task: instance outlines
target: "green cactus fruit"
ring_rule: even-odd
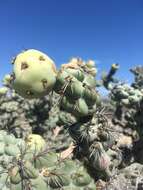
[[[68,99],[64,96],[62,99],[61,104],[61,109],[63,109],[63,110],[68,112],[71,113],[74,111],[74,104],[76,103],[72,102],[74,103],[70,103]]]
[[[35,158],[34,163],[36,168],[40,168],[38,169],[45,167],[51,167],[55,166],[56,162],[57,164],[58,159],[58,155],[56,153],[50,152],[49,153],[41,154]]]
[[[15,139],[14,135],[10,134],[12,135],[6,135],[4,138],[5,145],[6,144],[11,144],[15,145],[16,143],[16,137]]]
[[[14,75],[12,83],[13,88],[22,96],[26,98],[38,98],[43,96],[47,94],[52,90],[54,85],[55,85],[56,79],[56,69],[53,61],[45,54],[39,51],[32,49],[26,51],[19,54],[16,58],[14,62],[14,66],[13,71],[14,71]]]
[[[35,134],[31,134],[27,137],[26,138],[26,142],[28,149],[29,150],[30,150],[36,153],[37,152],[39,152],[45,148],[46,144],[45,140],[39,135]]]
[[[22,190],[22,184],[20,183],[19,184],[11,184],[11,189],[10,190]],[[9,190],[9,189],[8,190]]]
[[[66,91],[66,95],[70,97],[68,98],[77,99],[78,99],[82,97],[84,89],[84,87],[83,87],[81,82],[79,81],[74,81],[76,82],[72,82],[67,88]]]
[[[1,87],[0,90],[0,96],[6,95],[7,91],[8,93],[8,88],[6,87]]]
[[[7,74],[6,74],[3,79],[2,81],[5,86],[6,84],[6,86],[10,84],[11,80],[11,75]]]
[[[40,190],[38,189],[43,190],[51,190],[50,187],[49,189],[47,185],[45,181],[44,183],[44,180],[40,177],[39,177],[35,179],[31,179],[29,180],[28,178],[27,182],[27,186],[26,184],[22,185],[22,183],[16,184],[11,184],[11,189],[9,190],[22,190],[23,187],[25,190],[31,189],[32,190]]]
[[[10,180],[12,184],[17,184],[21,182],[21,177],[19,171],[20,171],[19,167],[15,166],[15,167],[9,170],[9,174]]]
[[[65,160],[63,163],[62,169],[66,175],[67,173],[68,175],[73,173],[77,168],[77,167],[74,161],[70,160]]]
[[[84,91],[84,96],[82,97],[84,97],[86,102],[88,106],[95,104],[95,103],[97,99],[97,94],[95,90],[91,90],[86,87]]]
[[[86,62],[86,66],[90,68],[94,68],[95,66],[95,62],[93,60],[89,60]]]
[[[31,163],[27,161],[24,166],[24,177],[29,178],[27,179],[31,178],[34,179],[38,177],[39,174],[37,170],[33,167]]]
[[[57,75],[56,82],[54,88],[55,92],[59,93],[62,89],[63,89],[64,85],[68,84],[68,80],[72,79],[73,77],[70,75],[68,75],[70,74],[63,70],[60,70]]]
[[[16,156],[20,153],[20,149],[16,146],[18,145],[14,145],[8,144],[5,146],[5,153],[9,156]]]
[[[82,82],[84,79],[84,74],[81,70],[77,69],[68,68],[67,67],[66,72],[72,75],[77,79]]]
[[[31,180],[32,186],[32,190],[51,190],[47,185],[45,181],[39,176],[38,178],[34,179]]]
[[[95,77],[97,73],[97,69],[95,68],[91,68],[89,72],[90,72],[91,75]]]
[[[94,77],[90,75],[86,75],[83,81],[83,84],[86,85],[91,88],[95,88],[96,86],[96,81]]]
[[[83,117],[87,115],[88,115],[89,109],[88,111],[88,107],[84,99],[81,98],[77,100],[74,108],[73,114],[77,117]]]
[[[80,168],[79,168],[73,176],[73,183],[75,186],[79,186],[80,187],[85,186],[89,184],[90,184],[90,183],[92,180],[88,173],[83,169],[83,167],[82,167]]]

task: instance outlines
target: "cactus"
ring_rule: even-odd
[[[26,98],[35,98],[40,97],[49,93],[52,89],[55,83],[56,79],[56,69],[54,63],[48,56],[41,52],[36,50],[31,49],[26,51],[25,51],[16,56],[16,57],[13,63],[14,66],[13,71],[13,79],[11,82],[13,88],[22,96]]]
[[[115,103],[116,110],[114,115],[113,122],[115,124],[117,124],[123,128],[124,133],[125,133],[132,138],[133,143],[131,147],[126,146],[126,150],[127,149],[133,153],[129,156],[133,157],[131,159],[138,162],[143,163],[142,154],[143,150],[141,147],[143,143],[142,142],[142,137],[143,131],[142,127],[143,123],[143,108],[143,88],[142,84],[143,80],[142,75],[142,67],[134,67],[136,68],[130,70],[134,75],[135,79],[131,85],[119,82],[118,84],[114,85],[114,86],[111,91],[111,98]],[[132,131],[129,130],[131,129]]]
[[[102,114],[96,114],[100,112],[101,102],[100,97],[96,89],[96,82],[95,78],[97,70],[93,61],[92,60],[85,62],[80,59],[73,58],[69,63],[62,65],[60,70],[55,72],[51,72],[51,75],[56,78],[56,82],[52,83],[52,87],[47,91],[53,90],[60,96],[59,101],[60,109],[67,112],[71,114],[75,117],[75,123],[71,123],[71,125],[64,125],[68,130],[70,135],[73,139],[77,145],[75,151],[76,152],[75,157],[79,159],[79,154],[83,156],[82,160],[86,167],[101,173],[101,177],[109,179],[110,175],[109,167],[111,165],[109,156],[108,155],[109,145],[111,149],[115,142],[112,136],[108,132],[108,131],[103,134],[101,132],[104,127],[106,122],[102,116]],[[27,67],[21,72],[21,58],[23,61],[23,57],[26,56],[27,61],[28,65],[32,65],[32,69],[30,71],[30,67],[28,67],[31,76],[37,76],[37,80],[41,79],[43,71],[43,67],[39,67],[39,60],[37,63],[37,56],[35,60],[35,54],[33,56],[33,50],[28,50],[22,54],[18,55],[14,62],[14,67],[15,79],[11,82],[16,91],[25,98],[25,91],[28,86],[24,86],[31,83],[32,78],[28,78],[25,82],[21,76],[22,72],[25,72],[25,76],[28,76],[28,72]],[[112,76],[116,73],[114,72],[118,69],[117,65],[112,65],[112,68],[107,78],[109,82],[112,81],[113,83]],[[37,91],[39,88],[35,86],[34,95],[30,95],[29,98],[36,97],[41,97],[46,94],[42,92],[41,94]],[[31,64],[28,60],[34,56],[34,60]],[[41,72],[38,73],[36,69],[38,67]],[[101,143],[102,144],[98,143],[100,138]],[[34,65],[34,61],[36,62]],[[103,159],[105,156],[105,160]]]
[[[113,86],[114,83],[117,83],[117,81],[114,76],[117,71],[119,68],[119,64],[115,63],[116,64],[112,64],[111,68],[109,72],[110,73],[103,73],[102,76],[102,84],[106,89],[111,90]]]
[[[0,155],[0,185],[1,189],[7,188],[8,190],[15,189],[23,190],[24,189],[32,189],[37,190],[40,188],[44,190],[49,189],[68,189],[66,188],[72,189],[76,188],[87,189],[88,187],[95,190],[95,185],[93,180],[82,166],[77,162],[72,161],[68,159],[64,159],[58,154],[49,151],[44,144],[41,144],[41,148],[36,151],[32,148],[37,140],[41,140],[40,136],[32,135],[28,138],[33,137],[35,141],[31,141],[29,147],[29,141],[26,140],[25,142],[21,139],[17,139],[13,136],[8,134],[4,131],[0,131],[1,154]],[[39,143],[38,146],[39,149]],[[43,143],[43,139],[42,142]]]
[[[99,96],[97,92],[95,92],[96,82],[94,78],[95,76],[96,75],[92,72],[94,68],[96,70],[92,61],[85,63],[80,59],[74,60],[75,61],[72,60],[68,63],[62,66],[57,75],[57,80],[54,89],[57,93],[61,95],[61,109],[73,114],[76,118],[81,118],[85,116],[93,114],[95,107],[94,105],[96,104],[97,96]]]
[[[35,50],[27,50],[17,56],[13,62],[14,66],[13,72],[10,78],[8,76],[4,79],[6,87],[9,82],[11,86],[20,95],[25,98],[42,98],[39,100],[36,99],[28,100],[26,104],[22,99],[21,101],[23,108],[27,112],[24,116],[32,127],[32,131],[37,134],[30,134],[25,143],[28,150],[23,158],[22,163],[26,168],[23,179],[19,172],[17,163],[9,172],[10,182],[13,188],[21,188],[21,184],[27,185],[28,184],[33,185],[33,188],[54,189],[95,189],[93,181],[99,179],[110,180],[115,170],[123,167],[133,161],[139,161],[137,156],[135,148],[138,143],[136,136],[137,135],[141,143],[143,131],[142,128],[143,123],[142,118],[143,99],[142,82],[142,68],[137,68],[132,70],[135,76],[135,82],[130,85],[120,82],[113,76],[119,68],[119,64],[112,64],[110,71],[102,76],[101,84],[110,92],[110,96],[112,103],[116,108],[114,115],[111,122],[111,118],[107,118],[104,111],[103,102],[97,90],[100,82],[95,79],[97,71],[94,61],[90,60],[86,62],[79,58],[73,58],[67,63],[62,65],[58,72],[55,68],[53,61],[48,58],[45,54]],[[60,157],[61,149],[64,148],[60,146],[59,140],[63,142],[68,137],[67,132],[68,132],[74,143],[73,159],[80,160],[75,162],[64,160]],[[121,127],[123,132],[129,135],[130,142],[126,144],[117,140],[121,137],[114,138],[114,128]],[[49,151],[49,145],[53,147],[51,142],[47,145],[40,135],[49,141],[55,138],[55,141],[58,145],[54,152]],[[125,162],[125,151],[129,151],[133,159],[129,158],[129,162]],[[53,103],[50,102],[50,95],[55,96]],[[12,149],[7,149],[6,153],[12,154]],[[81,165],[77,170],[76,162]],[[64,138],[59,138],[61,131]],[[131,133],[128,129],[132,129]],[[123,136],[123,139],[128,139]],[[27,178],[31,179],[28,182]],[[45,96],[50,93],[49,96]],[[39,129],[45,129],[42,131]],[[140,162],[143,162],[141,158]]]
[[[137,89],[143,89],[143,67],[142,66],[138,66],[129,70],[134,74],[134,82],[132,84],[133,87]]]

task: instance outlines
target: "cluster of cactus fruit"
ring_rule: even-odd
[[[7,128],[7,126],[15,125],[24,118],[29,130],[28,133],[20,135],[18,129],[14,133],[16,137],[22,137],[26,140],[16,139],[18,143],[22,141],[22,148],[16,144],[12,145],[11,151],[14,155],[7,155],[8,149],[6,142],[2,140],[4,148],[4,157],[8,167],[4,168],[1,161],[2,169],[6,175],[2,181],[3,189],[12,189],[22,190],[27,188],[35,190],[38,189],[66,189],[70,190],[81,189],[90,190],[95,189],[94,181],[100,179],[109,180],[117,168],[123,167],[125,163],[123,147],[118,143],[114,133],[113,125],[119,124],[123,129],[123,131],[131,128],[135,133],[130,135],[135,142],[141,141],[142,145],[143,123],[143,71],[142,67],[137,67],[131,70],[135,77],[135,82],[129,85],[119,82],[114,76],[116,72],[119,68],[119,64],[112,64],[110,71],[102,75],[102,79],[100,83],[95,79],[97,71],[94,61],[90,60],[86,62],[78,58],[71,59],[68,63],[61,65],[60,70],[57,70],[53,61],[45,54],[39,51],[30,49],[23,52],[16,56],[12,61],[13,67],[13,71],[11,75],[6,75],[3,81],[4,87],[0,89],[1,100],[1,113],[7,110],[1,122],[1,129]],[[110,91],[110,96],[112,103],[116,108],[112,122],[110,120],[102,104],[102,100],[97,90],[101,84]],[[69,146],[71,141],[70,136],[74,143],[74,147],[72,155],[74,160],[62,159],[60,152]],[[50,149],[53,145],[52,141],[54,138],[59,148]],[[42,135],[48,141],[47,145],[40,135],[32,135],[32,132]],[[19,148],[20,153],[13,153],[13,146]],[[132,145],[132,153],[136,153]],[[12,133],[11,127],[7,132]],[[19,126],[25,126],[21,122]],[[13,158],[17,161],[12,163]],[[10,118],[9,124],[6,120]],[[19,116],[24,117],[18,120]],[[8,136],[6,132],[1,132]]]
[[[43,138],[39,135],[35,135],[33,134],[28,136],[25,140],[18,138],[16,138],[12,135],[7,134],[6,132],[1,130],[0,133],[0,143],[1,147],[0,156],[0,188],[6,190],[39,190],[37,189],[45,190],[50,189],[48,190],[57,189],[86,189],[93,190],[95,189],[95,185],[93,180],[82,166],[77,162],[67,159],[61,157],[61,155],[56,153],[50,149]]]

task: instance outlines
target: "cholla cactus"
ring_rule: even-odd
[[[141,91],[142,90],[136,89],[126,84],[117,84],[119,85],[115,85],[111,92],[111,98],[117,102],[118,102],[118,104],[127,106],[128,107],[134,106],[139,104],[139,102],[141,102],[143,95]]]
[[[101,99],[96,89],[97,84],[95,78],[97,70],[93,61],[92,60],[85,62],[80,59],[73,58],[69,63],[62,65],[60,70],[56,71],[52,61],[51,61],[43,54],[34,50],[28,50],[23,53],[19,54],[14,61],[14,70],[13,78],[11,84],[16,91],[22,96],[28,98],[33,98],[41,97],[47,94],[51,91],[55,91],[59,96],[59,104],[60,109],[69,113],[73,115],[76,121],[74,123],[66,124],[64,128],[68,129],[70,135],[73,139],[76,145],[75,152],[75,157],[82,161],[90,171],[92,173],[93,170],[99,174],[94,176],[96,179],[100,176],[105,179],[109,179],[111,174],[112,166],[113,161],[114,163],[114,158],[108,153],[112,151],[113,144],[115,146],[115,141],[113,137],[106,128],[107,126],[107,120],[104,115],[101,111]],[[113,64],[111,69],[108,75],[104,79],[104,86],[109,87],[108,84],[111,82],[116,82],[113,80],[113,76],[118,68],[119,65]],[[35,161],[34,164],[39,164],[42,162]],[[45,161],[43,161],[42,168],[44,165]],[[45,80],[46,79],[43,83],[43,76]],[[41,55],[43,56],[41,60]],[[48,75],[49,71],[51,73]]]
[[[142,140],[143,128],[142,130],[143,122],[143,99],[142,72],[142,67],[137,67],[133,69],[131,69],[132,72],[135,76],[135,80],[131,85],[120,83],[114,86],[111,91],[111,98],[113,102],[114,100],[116,107],[115,116],[113,120],[113,123],[122,126],[123,130],[127,135],[132,137],[132,141],[133,141],[132,145],[130,148],[126,147],[126,148],[131,149],[132,155],[133,153],[134,160],[143,163],[142,155],[143,149],[141,148],[142,144]],[[128,132],[131,130],[132,128],[132,132]]]
[[[15,94],[14,96],[13,92],[6,96],[2,96],[0,99],[0,129],[2,129],[8,131],[9,133],[13,133],[15,136],[19,137],[23,137],[32,132],[32,127],[30,126],[28,121],[25,116],[24,110],[24,106],[26,103],[24,100],[24,99],[17,95]]]
[[[92,178],[87,173],[85,169],[77,163],[72,161],[68,159],[64,159],[59,155],[55,153],[48,150],[47,145],[43,142],[45,141],[39,137],[41,136],[35,136],[33,135],[28,138],[34,138],[34,141],[31,141],[29,147],[29,141],[24,142],[22,139],[17,139],[13,136],[7,135],[5,131],[0,131],[0,142],[1,146],[0,157],[0,188],[2,189],[15,190],[13,189],[20,190],[25,190],[29,189],[33,190],[43,189],[41,190],[54,189],[85,189],[95,189],[95,185]],[[39,144],[37,144],[37,139],[39,143],[39,138],[42,143],[39,150]],[[34,149],[30,148],[34,146]]]
[[[134,74],[135,80],[132,85],[133,87],[139,89],[143,89],[143,66],[138,66],[129,70]]]
[[[69,63],[62,65],[62,67],[58,73],[57,76],[57,80],[54,89],[57,93],[61,95],[61,109],[68,112],[73,114],[76,118],[81,118],[88,115],[92,115],[93,114],[95,109],[96,109],[96,102],[99,97],[99,95],[95,90],[96,84],[95,77],[96,73],[96,69],[94,66],[94,62],[92,61],[85,63],[80,59],[72,59]]]
[[[102,84],[105,88],[110,90],[111,88],[112,90],[113,84],[117,82],[117,79],[114,78],[115,73],[116,73],[119,68],[119,65],[115,63],[116,64],[112,64],[111,68],[109,72],[110,73],[103,73],[102,76]]]

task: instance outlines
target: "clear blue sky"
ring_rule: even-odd
[[[74,56],[78,56],[88,60],[89,58],[97,60],[100,71],[104,69],[107,70],[113,62],[117,62],[122,66],[118,75],[121,79],[126,79],[130,81],[132,78],[128,71],[128,68],[138,64],[143,64],[143,0],[0,0],[0,80],[3,75],[11,70],[10,59],[24,48],[34,48],[43,51],[53,58],[58,66],[62,63],[64,63],[70,58]]]

